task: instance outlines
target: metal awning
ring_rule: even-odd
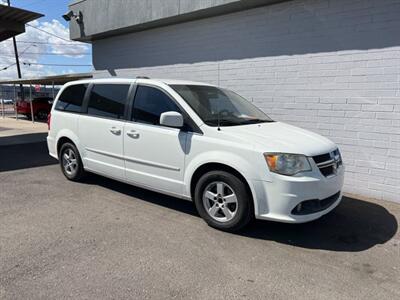
[[[41,77],[31,78],[27,78],[7,80],[0,80],[0,84],[31,84],[50,85],[54,84],[55,85],[62,85],[68,82],[78,80],[92,78],[94,74],[90,73],[71,73],[73,74],[68,74],[52,76]]]
[[[6,6],[0,4],[0,42],[17,35],[25,32],[25,24],[29,22],[44,16],[43,14],[38,13],[26,10],[13,7]]]
[[[32,85],[52,85],[53,99],[55,98],[55,85],[62,85],[68,82],[78,80],[91,78],[93,77],[92,73],[71,73],[73,74],[68,74],[52,76],[29,78],[16,79],[8,80],[0,80],[0,93],[1,95],[3,85],[14,85],[14,99],[16,94],[16,85],[29,85],[29,95],[30,103],[31,119],[34,124],[34,118],[32,102]],[[1,101],[2,109],[2,113],[4,118],[4,103],[5,102]],[[15,116],[18,120],[18,114],[15,108],[16,114]]]

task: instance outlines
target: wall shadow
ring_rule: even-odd
[[[290,1],[235,13],[147,30],[93,41],[93,63],[96,70],[109,70],[197,63],[202,62],[215,62],[287,55],[297,55],[352,50],[380,49],[389,47],[400,46],[400,5],[386,0],[360,1],[356,3],[354,1],[339,0],[335,1]]]
[[[46,140],[47,133],[35,133],[33,134],[28,134],[5,137],[0,137],[0,172],[16,170],[57,164],[57,161],[49,155]]]
[[[371,202],[344,197],[342,203],[331,213],[314,222],[303,224],[287,224],[256,220],[246,228],[237,234],[244,237],[271,241],[303,248],[336,251],[357,252],[366,250],[376,245],[386,243],[397,233],[398,223],[395,216],[382,206]],[[164,195],[105,178],[97,175],[89,175],[85,181],[86,184],[98,185],[135,198],[147,202],[194,216],[199,217],[192,202]]]

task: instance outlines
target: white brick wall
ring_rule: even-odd
[[[111,38],[93,43],[94,65],[98,70],[96,76],[103,77],[115,72],[118,76],[147,75],[153,77],[189,79],[214,83],[234,90],[245,96],[275,119],[296,125],[319,133],[331,139],[340,146],[346,165],[345,191],[358,195],[400,202],[400,0],[329,0],[293,1],[203,20]]]

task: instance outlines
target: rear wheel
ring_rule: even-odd
[[[244,182],[237,177],[224,171],[212,171],[203,175],[199,180],[195,189],[195,205],[201,217],[206,221],[208,225],[221,230],[233,232],[242,228],[248,224],[253,218],[253,208],[251,195],[248,191]]]
[[[80,181],[85,175],[85,173],[80,155],[75,145],[71,143],[64,143],[61,147],[59,154],[59,160],[61,168],[63,173],[66,178],[72,181]]]
[[[40,120],[47,120],[48,113],[46,112],[48,111],[43,110],[39,110],[36,115],[37,119]]]

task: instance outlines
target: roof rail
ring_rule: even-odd
[[[136,76],[136,79],[150,79],[150,77],[144,76]]]

